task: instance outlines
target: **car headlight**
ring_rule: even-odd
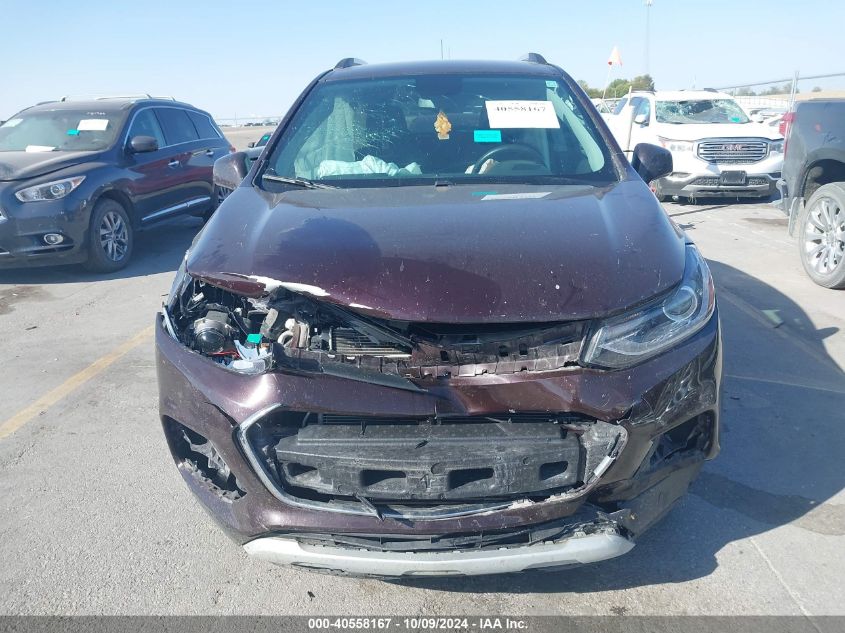
[[[85,175],[61,180],[54,181],[37,185],[23,189],[15,193],[15,197],[22,202],[29,202],[61,199],[66,196],[79,186],[85,179]]]
[[[585,364],[613,369],[630,366],[656,355],[694,334],[708,322],[715,309],[715,298],[713,282],[708,266],[694,246],[687,244],[684,277],[680,284],[668,297],[632,312],[602,321],[593,332],[585,349],[582,360]]]
[[[659,137],[660,142],[662,146],[672,152],[693,152],[693,142],[689,141],[675,140]]]
[[[770,154],[782,154],[784,151],[784,140],[780,140],[778,141],[774,141],[770,142]]]
[[[182,293],[187,284],[191,279],[186,270],[187,252],[186,254],[177,270],[164,306],[171,308],[175,301]]]

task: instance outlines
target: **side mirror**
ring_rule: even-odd
[[[255,146],[255,142],[249,142],[248,144],[248,148],[254,148]]]
[[[215,161],[213,167],[213,184],[232,190],[236,189],[241,183],[248,173],[248,158],[246,152],[236,152],[223,156]]]
[[[145,153],[157,151],[159,148],[158,141],[152,136],[139,135],[132,137],[129,143],[129,147],[132,153]]]
[[[643,143],[639,143],[634,149],[631,161],[632,166],[646,183],[659,179],[672,173],[673,169],[673,161],[671,153],[666,149],[653,144]]]
[[[633,120],[635,124],[643,126],[648,124],[648,119],[647,115],[641,113],[641,114],[636,115]]]

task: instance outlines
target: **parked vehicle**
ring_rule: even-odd
[[[730,95],[709,90],[683,91],[634,92],[619,101],[612,117],[606,119],[617,140],[626,152],[643,142],[659,144],[672,152],[674,173],[651,183],[656,194],[661,201],[673,197],[691,198],[700,197],[769,197],[775,192],[777,180],[780,176],[783,154],[783,139],[776,128],[752,121]]]
[[[267,143],[271,137],[271,133],[266,133],[261,136],[259,140],[255,142],[250,142],[248,145],[249,148],[258,148],[262,147],[267,144]]]
[[[81,262],[92,271],[115,271],[126,266],[133,252],[135,232],[152,224],[185,213],[208,215],[217,207],[212,182],[213,161],[233,150],[207,112],[173,100],[145,98],[105,98],[89,101],[57,101],[44,103],[22,110],[0,127],[0,268]]]
[[[156,338],[161,420],[170,449],[184,481],[224,529],[253,556],[276,563],[354,574],[391,576],[501,573],[586,563],[621,555],[682,496],[705,462],[719,451],[720,334],[713,284],[706,262],[684,233],[671,222],[645,183],[671,172],[671,155],[663,148],[641,143],[628,163],[588,98],[570,76],[535,53],[518,62],[430,62],[369,65],[348,58],[314,80],[295,103],[275,137],[247,173],[240,151],[216,162],[216,177],[236,186],[191,246],[157,322]]]
[[[793,236],[797,232],[799,253],[804,269],[814,282],[828,288],[845,288],[845,99],[821,99],[798,102],[794,111],[784,115],[781,131],[787,141],[782,180],[778,184],[782,197],[782,207],[789,218],[789,231]]]

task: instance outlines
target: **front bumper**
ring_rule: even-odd
[[[779,175],[777,172],[770,174],[765,173],[759,174],[748,171],[744,184],[733,185],[721,184],[719,173],[704,172],[692,174],[683,172],[676,172],[664,178],[660,179],[655,183],[656,193],[661,196],[702,197],[769,197],[777,191],[776,183]],[[744,171],[744,165],[736,165],[737,171]]]
[[[90,215],[88,200],[76,191],[61,200],[20,203],[14,196],[12,186],[0,187],[0,268],[12,268],[47,265],[78,263],[86,259],[85,245]],[[43,236],[50,233],[59,234],[64,238],[60,244],[52,245],[45,243]]]
[[[285,564],[352,575],[397,577],[410,576],[463,576],[511,573],[553,567],[558,568],[597,562],[625,554],[633,548],[633,542],[618,534],[595,534],[568,538],[558,542],[503,549],[462,552],[375,552],[346,548],[304,544],[292,538],[270,537],[261,538],[246,544],[244,548],[250,556],[275,564]]]
[[[251,554],[273,561],[365,575],[442,574],[480,574],[591,562],[626,552],[632,541],[666,513],[684,493],[704,461],[719,453],[718,411],[721,358],[717,313],[706,326],[673,350],[630,369],[609,372],[580,368],[489,376],[455,377],[416,391],[319,374],[272,372],[254,377],[233,373],[184,347],[165,332],[160,316],[156,333],[160,412],[171,452],[185,482],[224,530]],[[419,512],[399,507],[380,507],[378,515],[359,503],[348,505],[304,499],[279,486],[244,449],[243,438],[250,423],[275,409],[407,418],[448,409],[467,415],[487,415],[513,410],[578,412],[603,424],[624,430],[621,452],[606,464],[586,470],[599,475],[572,491],[540,498],[530,495],[520,499],[452,510],[447,498],[442,508],[429,500]],[[354,538],[398,539],[403,545],[391,552],[339,543],[313,543],[312,534]],[[668,437],[697,425],[705,430],[698,445],[676,451],[666,450]],[[421,551],[418,539],[458,539],[447,551]],[[193,438],[191,446],[202,444],[204,457],[186,458],[185,444],[178,436],[187,430]],[[550,522],[564,526],[553,538],[524,533]],[[216,478],[222,463],[231,475],[229,488]],[[215,464],[214,473],[202,468],[206,462]],[[490,544],[491,535],[506,540]]]

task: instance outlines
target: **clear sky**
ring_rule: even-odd
[[[450,0],[376,2],[369,0],[268,1],[167,0],[50,2],[34,0],[0,0],[0,119],[7,119],[19,108],[66,94],[120,94],[144,92],[173,96],[207,110],[217,117],[280,116],[310,79],[343,57],[354,56],[373,62],[440,58],[442,38],[447,55],[455,59],[514,59],[528,51],[539,52],[577,78],[599,87],[605,81],[609,52],[618,45],[624,65],[613,75],[630,77],[645,72],[645,0]],[[655,0],[651,8],[650,69],[658,88],[713,87],[788,77],[797,69],[806,75],[845,71],[845,2],[838,0]],[[845,89],[845,77],[813,85]]]

